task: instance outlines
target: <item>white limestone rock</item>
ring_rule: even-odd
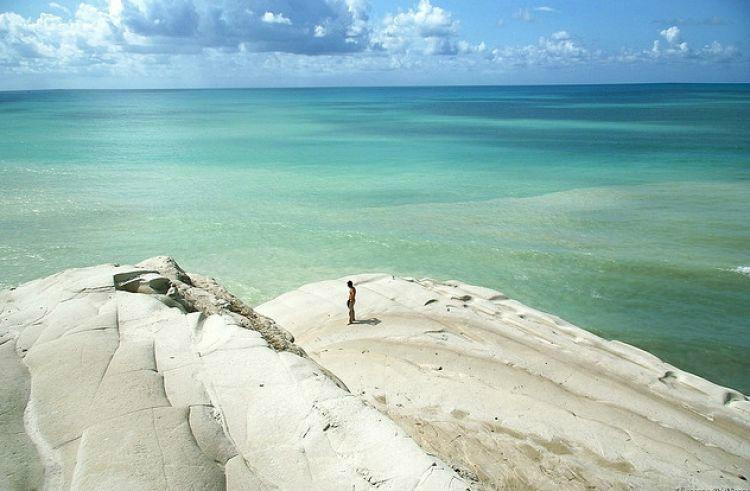
[[[616,341],[607,341],[547,313],[536,311],[493,290],[459,283],[395,278],[390,275],[360,275],[302,286],[255,309],[291,332],[311,357],[340,377],[347,386],[391,418],[424,449],[440,457],[479,487],[508,489],[582,489],[586,488],[675,489],[747,488],[750,477],[750,403],[744,395],[685,372],[638,348]],[[347,326],[346,280],[356,283],[358,324]]]
[[[0,346],[0,475],[3,479],[1,487],[13,489],[36,489],[41,485],[43,478],[43,466],[32,441],[25,431],[23,419],[30,392],[30,377],[27,369],[15,352],[14,345],[11,338],[5,338]]]
[[[141,267],[105,265],[64,272],[0,293],[0,475],[0,489],[7,483],[13,488],[82,489],[362,489],[377,485],[385,489],[466,489],[462,479],[441,461],[428,455],[392,421],[345,390],[339,380],[306,356],[286,331],[240,302],[212,279],[185,273],[168,257],[148,259]]]

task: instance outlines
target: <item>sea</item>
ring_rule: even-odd
[[[0,289],[69,268],[104,263],[134,263],[154,255],[172,255],[186,270],[210,274],[253,306],[306,283],[364,272],[459,280],[496,289],[526,304],[557,315],[596,334],[636,345],[679,367],[750,394],[750,85],[655,84],[651,85],[611,85],[111,91],[107,90],[0,92]]]

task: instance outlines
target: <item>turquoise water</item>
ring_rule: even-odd
[[[186,269],[210,273],[253,305],[304,283],[356,272],[386,271],[404,275],[453,278],[498,289],[530,305],[557,314],[593,332],[640,346],[687,370],[750,394],[750,277],[736,269],[750,265],[750,85],[623,85],[608,86],[160,91],[0,92],[0,286],[9,286],[69,267],[106,262],[135,262],[155,254],[173,254]]]

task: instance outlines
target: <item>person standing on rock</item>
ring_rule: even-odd
[[[348,325],[355,324],[355,313],[354,309],[356,294],[356,289],[353,285],[352,281],[348,281],[347,284],[349,291],[349,297],[347,301],[347,305],[349,312],[349,320]]]

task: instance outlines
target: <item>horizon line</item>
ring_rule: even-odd
[[[573,86],[611,86],[634,85],[750,85],[750,81],[746,82],[618,82],[596,83],[581,83],[577,82],[563,83],[491,84],[441,84],[431,85],[427,84],[401,85],[311,85],[289,86],[241,86],[219,87],[151,87],[129,88],[122,87],[80,88],[37,88],[15,89],[0,89],[0,93],[11,92],[45,92],[68,91],[179,91],[202,90],[304,90],[327,89],[386,89],[409,88],[415,89],[422,88],[480,88],[503,87],[550,87]]]

